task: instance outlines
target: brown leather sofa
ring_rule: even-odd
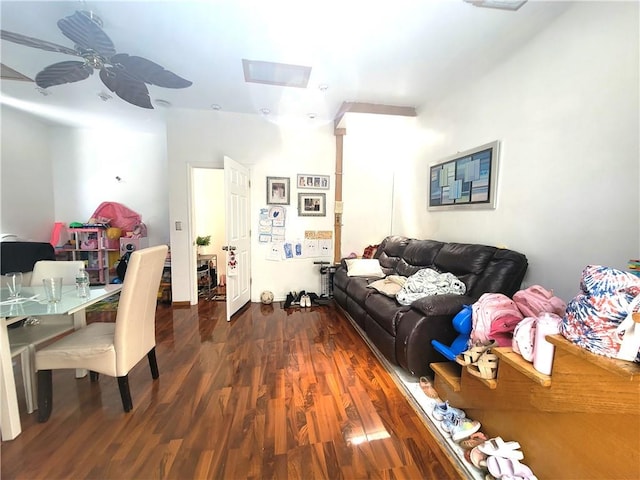
[[[519,290],[528,265],[527,258],[522,254],[511,250],[476,244],[448,243],[430,240],[421,240],[398,236],[389,236],[384,239],[373,256],[379,260],[384,275],[399,275],[407,277],[424,268],[431,268],[441,272],[450,272],[464,282],[467,290],[465,295],[437,295],[420,298],[409,305],[401,305],[394,299],[366,286],[379,278],[349,277],[345,261],[337,268],[334,277],[333,292],[335,301],[358,326],[366,336],[388,360],[415,376],[433,374],[428,364],[447,360],[431,346],[431,339],[437,339],[448,346],[458,334],[453,328],[452,319],[464,306],[474,303],[483,293],[490,292],[502,293],[510,297]]]

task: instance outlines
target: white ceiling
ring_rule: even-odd
[[[161,123],[168,109],[154,104],[157,99],[167,100],[175,108],[210,110],[212,104],[220,104],[222,111],[258,114],[263,107],[271,111],[270,117],[284,121],[291,119],[308,121],[307,114],[316,113],[316,122],[331,122],[344,101],[416,107],[427,106],[447,91],[462,87],[507,58],[570,6],[570,2],[530,1],[516,12],[476,7],[460,0],[410,0],[378,1],[340,0],[172,1],[0,1],[0,24],[3,29],[72,48],[74,44],[57,28],[56,21],[78,10],[91,10],[101,17],[104,30],[114,43],[117,52],[146,57],[194,83],[186,89],[169,89],[149,85],[154,111],[128,104],[107,90],[96,73],[81,82],[50,87],[48,97],[39,93],[34,83],[3,79],[0,90],[2,103],[25,109],[63,123],[89,125],[109,119],[142,127]],[[241,59],[276,62],[313,67],[307,89],[245,83]],[[44,51],[2,40],[0,53],[2,63],[31,78],[47,65],[77,58],[64,54]],[[105,102],[97,95],[106,91],[114,97]],[[329,85],[325,92],[318,88],[321,84]]]

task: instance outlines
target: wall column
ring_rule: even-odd
[[[334,134],[336,138],[336,160],[335,185],[334,236],[334,263],[339,263],[341,254],[342,217],[343,212],[342,193],[343,150],[343,142],[346,132],[346,128],[334,128]]]

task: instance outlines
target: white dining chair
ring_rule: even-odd
[[[23,382],[24,385],[27,413],[32,414],[35,408],[35,398],[34,393],[36,388],[35,383],[34,366],[35,350],[32,344],[12,344],[10,347],[11,358],[20,357]]]
[[[164,245],[134,251],[130,258],[120,297],[115,323],[96,322],[79,329],[36,352],[36,367],[38,378],[38,422],[46,422],[50,416],[52,408],[52,369],[88,369],[91,373],[91,380],[97,380],[99,373],[117,377],[124,411],[129,412],[133,406],[128,381],[128,372],[146,355],[148,359],[153,379],[157,379],[159,375],[155,353],[155,316],[160,282],[168,247]]]
[[[30,283],[31,286],[42,286],[43,279],[57,277],[62,277],[63,281],[62,282],[63,285],[74,285],[75,283],[76,276],[80,269],[86,268],[83,261],[60,261],[40,260],[35,263],[32,273]]]
[[[32,413],[36,406],[35,397],[37,389],[35,370],[35,353],[36,347],[64,333],[72,331],[74,327],[73,318],[68,315],[50,315],[44,319],[40,319],[38,324],[26,325],[22,327],[12,328],[8,330],[9,341],[12,358],[20,355],[27,407],[28,413]],[[30,286],[41,286],[43,279],[53,277],[63,277],[63,285],[75,285],[75,277],[80,268],[84,268],[84,261],[62,261],[40,260],[35,263],[32,272],[30,282]]]

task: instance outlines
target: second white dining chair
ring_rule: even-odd
[[[84,262],[80,260],[76,261],[60,261],[40,260],[35,263],[31,277],[30,286],[42,286],[43,279],[57,277],[62,277],[63,281],[62,280],[63,285],[75,285],[76,274],[80,271],[78,270],[85,268]]]
[[[37,385],[35,371],[35,353],[36,347],[64,333],[72,331],[74,327],[73,318],[68,315],[51,315],[39,320],[40,324],[28,325],[8,330],[9,341],[12,358],[20,356],[25,395],[28,413],[32,413],[36,406],[36,400]],[[74,285],[77,272],[84,267],[84,261],[60,261],[40,260],[35,263],[30,282],[30,286],[42,286],[42,279],[53,277],[63,277],[63,285]]]
[[[10,347],[11,359],[20,356],[23,382],[25,393],[25,400],[28,414],[33,413],[36,405],[35,402],[35,391],[36,393],[35,376],[34,364],[35,358],[35,349],[33,345],[21,343],[23,344],[11,344]]]

